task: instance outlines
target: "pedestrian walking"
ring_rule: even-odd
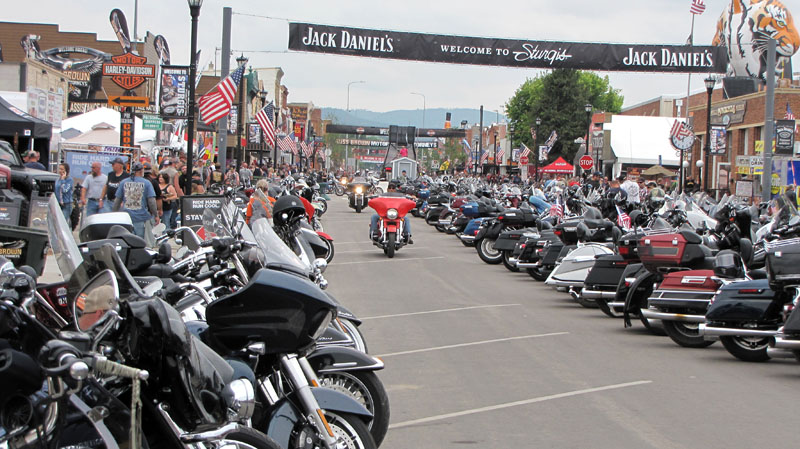
[[[70,167],[68,163],[61,163],[58,170],[59,178],[55,184],[55,193],[64,217],[68,224],[70,224],[71,216],[73,205],[74,181],[69,175]]]
[[[178,196],[174,187],[170,182],[169,174],[162,172],[159,176],[159,186],[162,192],[163,197],[162,202],[162,208],[163,212],[161,220],[164,222],[168,229],[176,229],[173,225],[172,216],[176,213]]]
[[[151,182],[143,177],[144,173],[144,167],[142,163],[138,162],[134,162],[132,166],[132,176],[125,179],[120,183],[113,208],[114,211],[123,211],[129,214],[133,223],[134,234],[146,239],[146,230],[151,219],[155,218],[156,225],[159,221],[155,193]]]
[[[98,160],[91,164],[91,171],[84,179],[82,183],[81,200],[80,204],[84,209],[84,218],[101,212],[102,204],[102,195],[107,182],[107,176],[101,173],[101,164]]]
[[[121,181],[131,176],[125,170],[125,163],[122,158],[118,157],[111,161],[112,171],[108,173],[106,186],[104,187],[101,199],[101,204],[102,212],[110,212],[114,203],[117,189]]]
[[[253,175],[253,171],[249,169],[248,165],[245,161],[241,167],[239,171],[239,176],[241,184],[246,188],[251,186]]]

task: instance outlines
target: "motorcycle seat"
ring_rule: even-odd
[[[599,219],[584,219],[584,222],[589,229],[609,229],[614,225],[609,221],[601,218]]]
[[[133,233],[121,225],[114,225],[108,230],[107,239],[119,239],[124,241],[129,248],[146,248],[146,241]]]
[[[703,238],[695,232],[687,230],[683,230],[679,232],[686,240],[688,244],[699,244],[703,243]]]
[[[747,273],[750,278],[754,280],[767,279],[767,274],[766,270],[762,268],[763,269],[759,269],[749,270]]]

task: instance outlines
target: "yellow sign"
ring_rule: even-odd
[[[771,193],[773,194],[777,194],[781,192],[780,178],[779,174],[773,172],[772,176],[771,189]]]
[[[737,165],[737,174],[741,174],[748,175],[752,174],[752,172],[751,167],[747,166],[743,166],[739,165],[738,167]]]
[[[755,141],[755,152],[758,153],[763,153],[764,149],[764,141],[762,140],[759,140]],[[773,139],[773,152],[775,147],[775,142]]]

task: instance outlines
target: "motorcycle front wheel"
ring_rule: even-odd
[[[327,248],[327,250],[325,254],[325,258],[326,262],[331,263],[334,257],[334,248],[333,241],[326,239],[321,239],[323,240]]]
[[[345,318],[337,318],[336,320],[353,341],[355,349],[368,354],[368,350],[366,342],[357,325],[353,322]]]
[[[390,233],[387,237],[387,241],[385,249],[385,253],[389,259],[394,258],[395,252],[396,234],[392,233]]]
[[[368,427],[375,443],[379,446],[383,440],[388,430],[390,414],[389,400],[384,386],[376,374],[370,371],[353,371],[351,372],[333,372],[319,375],[321,386],[341,392],[353,398],[373,414],[373,419],[369,422]]]
[[[320,211],[320,216],[325,214],[327,212],[328,208],[328,206],[327,201],[326,201],[323,199],[318,199],[319,203],[321,203],[322,207]]]
[[[337,185],[334,189],[334,192],[336,196],[343,196],[345,192],[343,187],[341,185]]]
[[[279,449],[282,447],[270,437],[254,429],[246,427],[242,427],[229,434],[223,439],[214,442],[219,445],[210,447],[223,447],[227,448],[234,447],[238,449]]]

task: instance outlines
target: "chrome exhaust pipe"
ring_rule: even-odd
[[[770,348],[790,350],[791,351],[796,350],[800,350],[800,340],[791,340],[787,339],[783,336],[776,335],[773,340],[771,340],[769,344]],[[790,357],[794,357],[793,353]]]
[[[641,313],[645,318],[652,319],[658,319],[667,321],[671,321],[691,323],[705,323],[705,315],[693,315],[672,313],[668,313],[650,309],[641,309]]]
[[[525,262],[521,262],[517,261],[517,264],[516,264],[518,268],[537,268],[540,266],[536,263]]]
[[[571,286],[568,291],[568,292],[573,299],[577,301],[580,297],[579,293],[575,291]]]
[[[783,348],[776,348],[771,346],[767,348],[767,355],[771,358],[795,358],[794,354],[791,350]]]
[[[763,330],[739,328],[729,328],[710,326],[704,323],[700,323],[698,329],[699,335],[706,337],[715,337],[728,336],[741,337],[764,338],[768,338],[773,337],[777,334],[777,330]]]

